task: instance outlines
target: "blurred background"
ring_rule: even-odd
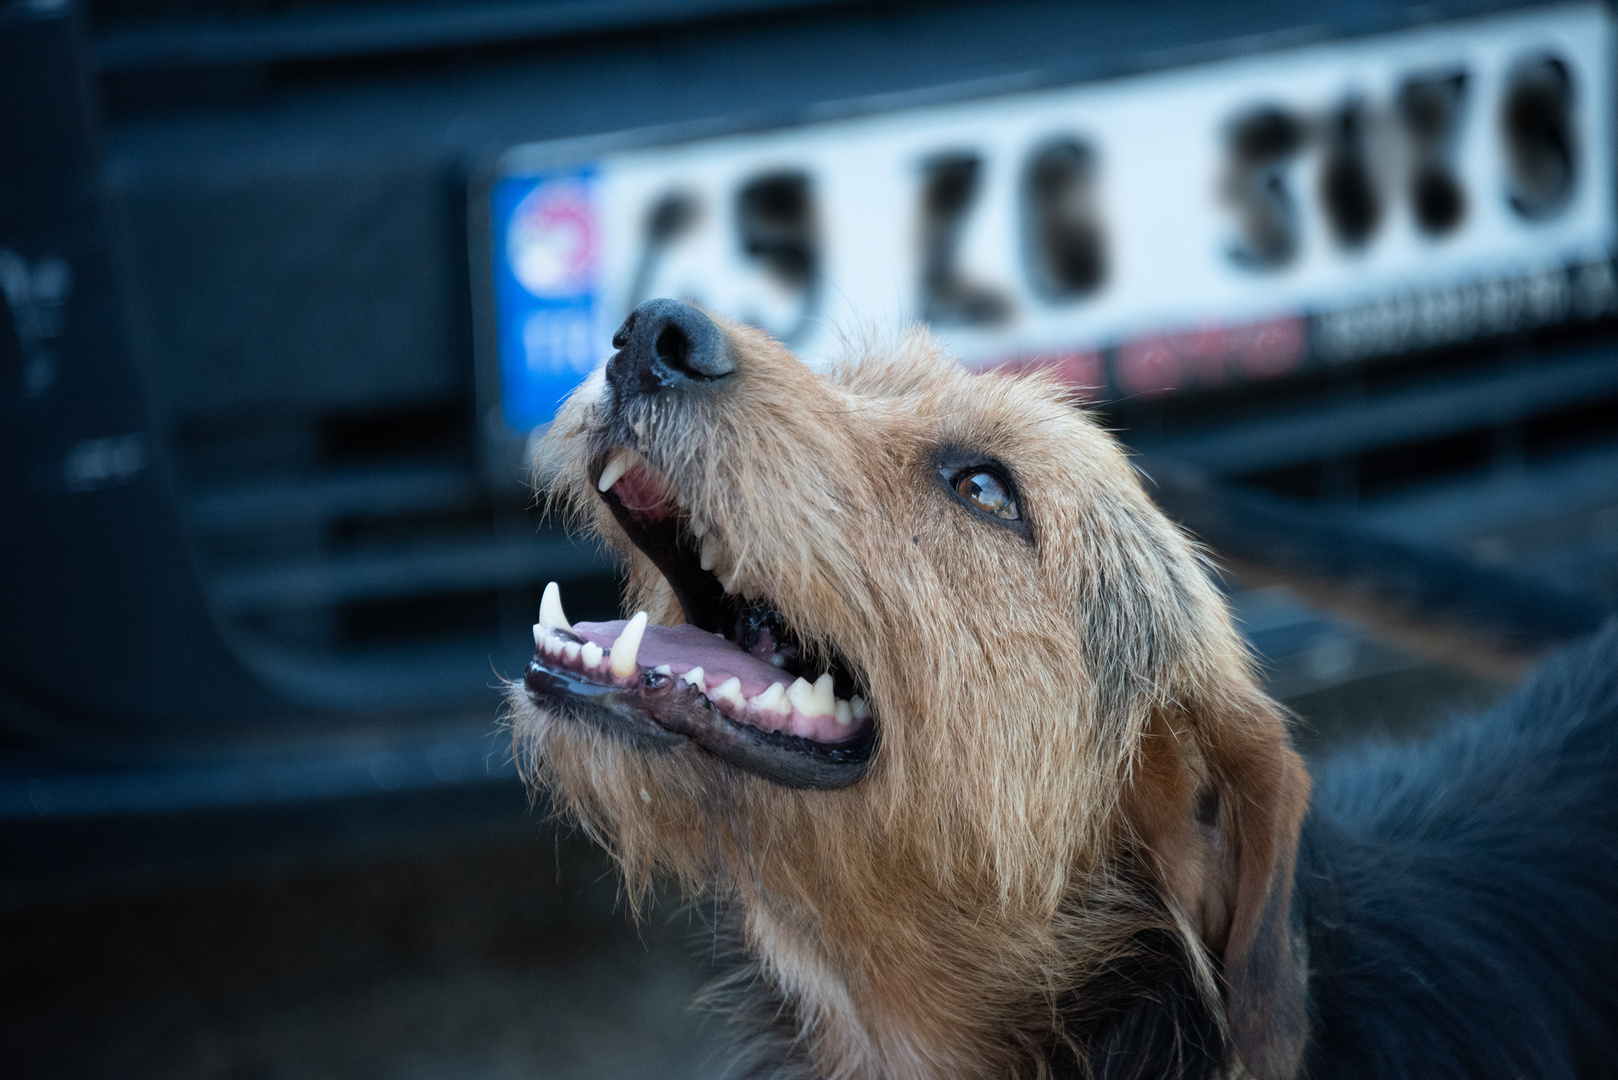
[[[538,515],[522,464],[527,446],[639,298],[679,295],[765,327],[819,365],[871,330],[925,320],[972,366],[1052,369],[1131,446],[1156,498],[1215,552],[1241,623],[1310,756],[1362,737],[1407,738],[1506,693],[1537,658],[1597,627],[1618,601],[1618,302],[1612,11],[1606,4],[702,0],[0,0],[0,1060],[7,1077],[695,1077],[717,1075],[723,1030],[687,1007],[707,971],[702,917],[666,897],[639,928],[626,920],[604,857],[527,800],[500,725],[499,681],[523,670],[542,585],[558,579],[573,618],[612,617],[617,587],[609,562]]]

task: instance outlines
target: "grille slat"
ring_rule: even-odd
[[[125,74],[237,65],[324,60],[457,48],[612,31],[825,6],[828,0],[551,0],[547,3],[486,1],[477,3],[400,5],[392,8],[371,4],[332,4],[327,7],[231,17],[201,15],[188,18],[129,20],[100,33],[94,50],[97,67],[105,74]]]
[[[450,547],[333,556],[302,566],[276,566],[219,573],[212,581],[212,595],[220,610],[233,615],[254,609],[337,604],[392,596],[457,592],[525,585],[549,577],[562,578],[610,572],[610,567],[600,555],[560,534],[489,540]]]
[[[1451,544],[1519,522],[1536,521],[1586,511],[1618,500],[1618,448],[1608,447],[1539,464],[1530,484],[1519,474],[1473,476],[1415,488],[1396,496],[1364,503],[1359,510],[1366,526],[1416,543]]]
[[[1425,440],[1525,421],[1541,413],[1607,396],[1618,397],[1618,360],[1609,348],[1597,348],[1574,356],[1523,367],[1458,375],[1430,386],[1391,392],[1357,401],[1336,403],[1327,397],[1272,418],[1258,419],[1238,427],[1159,440],[1138,440],[1140,448],[1233,474],[1254,473],[1359,453],[1370,448]]]
[[[205,490],[194,495],[187,505],[187,519],[193,528],[207,533],[321,522],[340,517],[431,512],[474,504],[483,492],[473,473],[450,466],[361,470],[309,478],[299,481],[282,481]]]

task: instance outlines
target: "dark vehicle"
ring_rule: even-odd
[[[272,860],[328,859],[533,828],[498,717],[500,679],[522,671],[543,586],[561,580],[574,618],[607,617],[617,602],[610,563],[540,514],[523,465],[526,436],[595,358],[593,334],[645,296],[694,291],[800,345],[850,311],[838,261],[868,219],[822,146],[891,145],[884,124],[940,135],[858,181],[896,206],[888,321],[927,318],[975,363],[1058,368],[1139,451],[1165,505],[1228,561],[1236,606],[1283,699],[1379,681],[1396,689],[1443,666],[1508,680],[1536,656],[1597,627],[1618,598],[1618,294],[1610,12],[1605,6],[953,3],[932,5],[771,0],[344,3],[216,0],[2,0],[0,36],[0,906]],[[1149,243],[1130,230],[1175,207],[1115,177],[1133,159],[1153,177],[1184,171],[1211,228],[1206,279],[1129,278]],[[599,263],[585,284],[513,252],[513,227],[541,248],[555,238],[530,196],[562,181],[590,186]],[[1209,107],[1203,141],[1182,142],[1108,117],[1181,86]],[[1020,117],[1066,118],[1009,135]],[[692,160],[720,178],[681,182]]]

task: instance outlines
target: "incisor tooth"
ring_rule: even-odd
[[[537,648],[540,645],[542,640],[546,635],[544,626],[540,623],[537,623],[532,626],[534,641]]]
[[[834,717],[837,724],[841,726],[849,726],[853,719],[850,703],[844,700],[838,699],[835,705],[835,710]]]
[[[813,710],[804,709],[805,714],[815,716],[834,715],[836,710],[836,701],[833,678],[829,672],[821,675],[813,685]]]
[[[781,683],[772,683],[768,689],[750,700],[749,704],[761,711],[773,712],[783,717],[791,714],[792,704],[785,692]]]
[[[681,677],[683,681],[697,688],[699,691],[706,692],[706,687],[704,678],[705,674],[704,669],[699,666],[691,669]]]
[[[595,642],[586,642],[582,647],[580,655],[585,666],[592,669],[599,665],[603,657],[603,650]]]
[[[667,676],[672,676],[672,670],[671,665],[665,663],[656,666],[653,670],[655,673]]]
[[[815,702],[814,686],[799,676],[785,692],[792,706],[805,715],[811,715]]]
[[[606,464],[598,480],[598,491],[605,493],[637,463],[639,456],[632,450],[626,447],[620,449]]]
[[[863,720],[868,719],[872,715],[868,705],[862,697],[855,696],[850,700],[851,716],[855,719]]]
[[[693,515],[688,519],[689,523],[688,526],[692,534],[699,540],[706,536],[708,530],[706,524],[700,519]]]
[[[611,647],[611,673],[618,678],[627,678],[637,671],[636,658],[648,620],[647,612],[641,611],[634,615]]]
[[[714,702],[724,702],[729,704],[739,711],[745,709],[747,703],[741,694],[739,677],[731,677],[725,681],[709,695]]]
[[[580,658],[581,652],[581,644],[574,642],[568,642],[563,645],[563,654],[565,659],[570,662],[576,661]]]
[[[539,625],[543,627],[571,631],[571,626],[564,614],[560,598],[559,587],[553,580],[546,586],[542,596],[539,614]]]

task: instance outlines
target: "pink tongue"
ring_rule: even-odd
[[[648,625],[635,659],[643,669],[667,664],[677,677],[700,665],[704,671],[703,681],[711,690],[732,677],[739,678],[743,697],[750,699],[765,691],[773,683],[791,684],[793,679],[778,668],[745,652],[719,635],[706,632],[687,623],[674,627]],[[605,622],[582,622],[573,624],[573,633],[607,651],[626,625],[624,619]]]

